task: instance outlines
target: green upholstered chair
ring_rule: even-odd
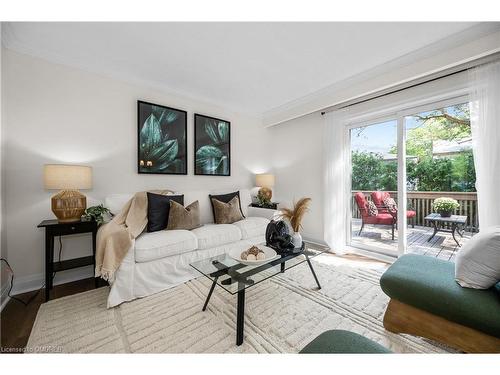
[[[388,349],[375,342],[356,333],[343,330],[330,330],[322,333],[300,351],[301,354],[322,354],[335,353],[339,354],[344,353],[391,353]]]
[[[381,278],[380,283],[382,290],[391,298],[384,317],[384,327],[390,331],[397,333],[407,333],[429,338],[466,352],[500,352],[500,300],[494,287],[487,290],[480,290],[461,287],[455,280],[454,263],[422,255],[408,254],[401,257],[391,265]]]

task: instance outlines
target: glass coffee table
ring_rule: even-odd
[[[256,266],[249,266],[242,264],[225,254],[194,262],[189,264],[195,269],[212,281],[212,284],[202,309],[202,312],[206,310],[208,303],[216,285],[218,285],[232,295],[237,294],[237,314],[236,343],[238,346],[243,343],[244,321],[245,289],[254,286],[265,280],[282,273],[289,269],[299,265],[303,263],[307,263],[319,289],[322,289],[315,272],[310,259],[327,251],[327,247],[305,243],[303,249],[296,253],[289,253],[281,255],[280,257],[267,263]]]

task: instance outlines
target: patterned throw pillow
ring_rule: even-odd
[[[230,201],[226,203],[214,198],[211,199],[214,210],[215,224],[231,224],[238,221],[244,219],[240,206],[240,201],[238,196],[234,196]]]
[[[374,216],[378,215],[378,210],[376,206],[373,201],[368,201],[368,212],[369,216]]]
[[[397,205],[395,201],[392,197],[388,197],[383,200],[384,205],[391,211],[396,211],[397,209]]]
[[[183,229],[184,230],[191,230],[197,228],[201,226],[200,222],[199,201],[192,202],[189,206],[185,207],[171,199],[170,203],[170,207],[168,225],[166,229],[169,230]]]

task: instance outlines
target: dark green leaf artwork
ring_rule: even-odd
[[[195,114],[195,175],[205,175],[230,176],[230,122],[223,120],[202,115]]]
[[[187,158],[186,154],[187,148],[186,142],[187,116],[187,112],[155,104],[138,101],[138,173],[163,174],[187,174]]]

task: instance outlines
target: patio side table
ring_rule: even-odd
[[[455,233],[458,233],[463,238],[463,231],[465,227],[467,220],[467,216],[456,215],[452,215],[449,217],[443,217],[437,213],[433,213],[428,215],[423,219],[427,220],[433,224],[434,230],[428,241],[432,240],[438,231],[444,232],[451,233],[453,238],[459,247],[461,246],[456,237],[455,238]],[[447,224],[451,224],[451,229],[443,228]]]

